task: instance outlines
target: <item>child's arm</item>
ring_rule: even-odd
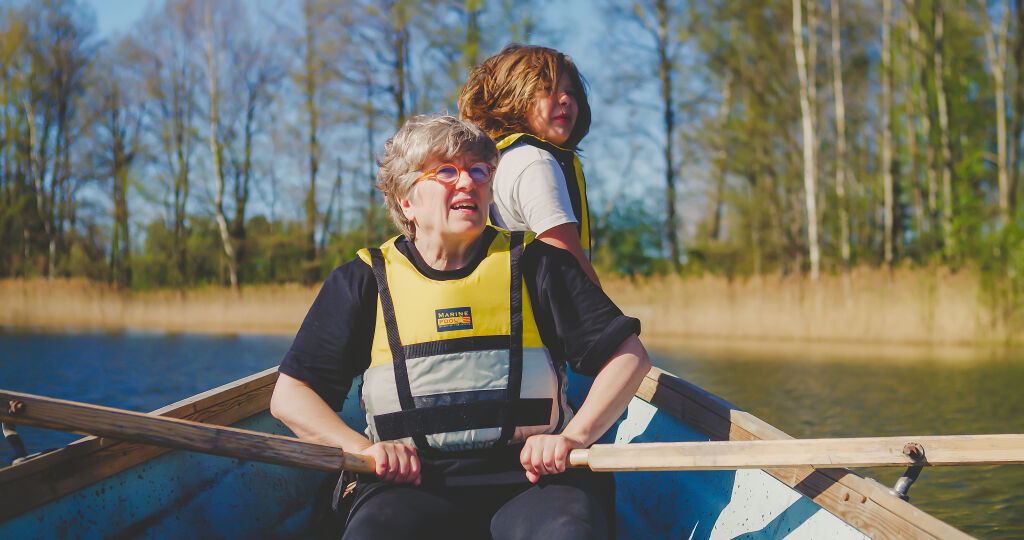
[[[575,222],[571,222],[558,225],[547,230],[537,236],[538,239],[553,246],[569,251],[577,260],[584,271],[591,280],[599,286],[601,285],[598,277],[583,248]]]

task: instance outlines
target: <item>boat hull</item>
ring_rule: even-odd
[[[326,473],[182,451],[169,451],[11,516],[0,517],[0,538],[301,538],[312,536],[311,522],[314,497],[330,476]],[[623,538],[836,538],[964,536],[956,530],[918,511],[938,534],[918,525],[886,525],[884,516],[877,517],[882,529],[861,517],[868,506],[834,508],[843,518],[825,508],[836,488],[848,489],[847,472],[822,489],[823,472],[808,467],[806,471],[760,471],[616,472],[617,536]],[[689,394],[684,382],[654,370],[626,412],[600,442],[702,441],[730,437],[739,430],[729,417],[744,414],[723,401],[690,386],[697,394]],[[265,410],[275,373],[260,378],[262,397],[248,406],[257,412],[228,424],[247,429],[285,435],[290,432]],[[342,416],[356,429],[366,426],[353,390]],[[0,488],[15,489],[33,475],[26,473],[13,480],[20,465],[0,471]],[[581,403],[587,391],[590,379],[572,376],[570,401]],[[37,480],[55,482],[53,472],[61,467],[74,467],[78,459],[73,456],[37,475]],[[756,425],[748,424],[743,433],[758,430]],[[871,504],[885,497],[876,493]]]

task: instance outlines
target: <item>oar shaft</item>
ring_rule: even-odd
[[[153,415],[9,391],[0,390],[0,418],[16,424],[89,434],[142,443],[278,464],[330,471],[343,470],[368,473],[374,472],[374,461],[369,457],[345,452],[335,447],[305,442],[294,438]]]
[[[585,466],[597,471],[717,470],[785,468],[806,465],[829,468],[931,465],[1024,464],[1024,434],[993,435],[917,436],[895,437],[690,442],[670,443],[637,443],[626,445],[594,445],[589,449],[572,451],[569,458],[569,466]],[[923,457],[916,456],[911,450],[923,449]]]

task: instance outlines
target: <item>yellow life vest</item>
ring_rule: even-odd
[[[513,233],[489,227],[483,233],[491,238],[487,254],[475,269],[463,278],[438,281],[422,275],[396,245],[397,236],[378,248],[358,252],[361,259],[372,267],[379,293],[370,367],[364,373],[360,399],[367,418],[367,434],[372,441],[396,440],[422,448],[446,450],[480,449],[521,441],[532,434],[559,432],[572,416],[565,397],[566,378],[564,362],[555,363],[541,340],[528,295],[519,270],[519,258],[527,240],[522,232]]]
[[[517,143],[527,144],[551,153],[559,164],[565,178],[567,187],[575,218],[577,219],[577,229],[581,240],[581,244],[589,256],[591,247],[590,220],[586,191],[586,183],[581,164],[577,155],[572,150],[566,149],[532,135],[524,133],[514,133],[501,138],[497,143],[497,149],[503,150]]]

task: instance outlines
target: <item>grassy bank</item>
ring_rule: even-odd
[[[964,271],[954,274],[943,270],[901,269],[890,275],[883,270],[859,269],[846,278],[826,275],[816,284],[802,277],[767,276],[731,281],[721,277],[665,277],[639,281],[605,278],[605,287],[624,312],[642,319],[645,336],[652,338],[704,338],[734,340],[792,340],[937,344],[964,344],[1024,342],[1024,332],[996,320],[985,304],[977,275]],[[81,280],[7,280],[0,281],[0,325],[13,328],[117,330],[127,328],[191,332],[294,334],[316,294],[316,289],[296,285],[244,287],[239,296],[224,288],[206,288],[183,291],[120,292],[105,285]]]

